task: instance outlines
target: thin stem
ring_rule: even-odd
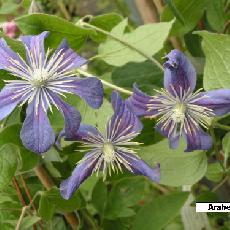
[[[23,197],[21,190],[17,181],[15,177],[13,177],[12,181],[18,196],[18,197],[20,201],[23,206],[26,206],[26,203]]]
[[[28,187],[22,175],[19,175],[19,177],[25,190],[26,194],[29,199],[30,203],[32,201],[32,197]],[[36,208],[33,202],[32,204],[32,208],[35,209],[33,210],[37,212]]]
[[[228,179],[228,176],[225,176],[223,180],[212,189],[212,193],[213,192],[217,191]]]
[[[131,49],[135,51],[147,59],[151,61],[162,71],[164,71],[164,70],[161,64],[154,58],[145,53],[134,46],[125,41],[118,37],[102,29],[90,24],[85,22],[81,22],[81,26],[82,25],[86,27],[90,28],[106,35],[117,41],[125,46],[130,48]]]
[[[69,13],[66,8],[65,4],[64,4],[63,0],[58,0],[57,3],[58,6],[60,10],[66,19],[69,20],[71,19],[71,17]]]
[[[152,187],[153,187],[158,190],[163,194],[169,194],[171,191],[167,188],[158,184],[154,183],[152,183]]]
[[[222,168],[225,173],[225,168],[222,161],[220,159],[219,151],[218,146],[216,140],[214,129],[211,127],[210,129],[210,133],[213,141],[214,149],[216,158],[220,164],[220,165]]]
[[[15,230],[19,230],[20,228],[20,226],[26,213],[28,206],[24,206],[22,209],[22,211],[19,219],[16,226]]]
[[[26,194],[32,206],[33,210],[37,213],[37,210],[34,203],[31,201],[33,200],[29,189],[24,178],[23,179],[23,175],[19,175],[19,177],[22,183],[22,185],[24,188]],[[40,220],[38,223],[41,229],[43,229],[42,223]]]
[[[35,200],[38,196],[39,194],[40,196],[41,192],[37,192],[34,196],[32,200],[30,201],[29,205],[25,205],[22,209],[21,214],[16,226],[15,230],[19,230],[20,228],[20,226],[26,213],[27,209],[30,209],[31,205],[33,204]]]
[[[132,92],[121,87],[115,85],[104,80],[100,79],[100,80],[102,83],[102,84],[107,86],[118,91],[119,92],[129,95],[130,95],[134,94]],[[88,77],[93,77],[93,75],[80,69],[77,69],[77,72],[82,75]]]
[[[215,123],[214,126],[215,128],[219,128],[227,131],[230,131],[230,127],[228,126],[217,123]]]
[[[41,165],[39,165],[34,168],[35,173],[43,185],[47,190],[51,190],[54,185],[55,185],[52,179],[49,175],[45,168]],[[72,228],[73,229],[77,229],[79,225],[79,222],[75,214],[71,212],[72,213],[64,213],[64,216],[67,222],[69,223]]]

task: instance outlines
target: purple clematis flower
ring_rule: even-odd
[[[66,137],[71,137],[75,131],[79,128],[81,119],[80,113],[74,108],[64,102],[61,98],[66,93],[76,94],[86,101],[91,107],[98,108],[102,104],[103,96],[103,88],[101,82],[95,77],[82,79],[75,77],[74,70],[86,63],[86,60],[78,55],[70,48],[65,39],[52,55],[49,49],[45,54],[44,43],[44,39],[48,36],[48,31],[35,36],[23,36],[19,39],[24,43],[26,51],[26,62],[21,56],[10,49],[7,45],[4,39],[0,39],[0,69],[4,69],[13,75],[19,78],[19,80],[6,80],[7,83],[0,93],[0,121],[11,113],[17,105],[22,105],[28,102],[25,121],[24,121],[20,135],[23,143],[27,148],[37,153],[46,152],[53,144],[55,140],[55,135],[47,117],[47,111],[49,108],[52,112],[52,105],[58,108],[63,115],[65,122]]]
[[[151,118],[159,117],[156,127],[163,135],[169,138],[169,143],[171,148],[176,148],[178,145],[180,136],[184,136],[187,143],[187,149],[184,151],[191,151],[200,149],[205,150],[209,149],[212,145],[212,138],[200,127],[208,128],[213,117],[217,115],[223,115],[230,112],[230,89],[222,89],[205,92],[201,92],[201,90],[194,92],[196,81],[196,74],[195,69],[187,57],[181,52],[177,50],[172,50],[166,57],[166,61],[164,64],[164,89],[160,90],[161,91],[156,90],[157,94],[154,96],[150,96],[140,91],[134,84],[134,94],[126,101],[129,105],[138,116],[143,116]]]
[[[122,166],[131,172],[149,177],[152,181],[159,182],[160,178],[160,169],[158,164],[155,168],[152,168],[137,156],[133,150],[128,147],[138,145],[139,143],[130,141],[139,134],[142,129],[142,125],[136,115],[133,114],[126,105],[117,92],[113,92],[112,97],[112,104],[114,109],[114,113],[107,125],[107,130],[105,135],[103,135],[95,128],[89,125],[80,124],[81,125],[74,139],[82,142],[87,146],[92,148],[92,150],[86,154],[80,162],[79,162],[69,178],[61,183],[60,188],[61,194],[64,199],[69,199],[82,182],[88,178],[92,173],[102,171],[104,180],[108,174],[111,175],[112,171],[115,172],[122,171]]]

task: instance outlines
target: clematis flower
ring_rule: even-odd
[[[168,137],[170,146],[172,148],[176,148],[178,145],[179,139],[182,135],[187,143],[187,149],[184,151],[191,151],[200,149],[205,150],[209,149],[212,145],[212,138],[202,130],[208,128],[213,117],[217,115],[223,115],[230,112],[230,89],[222,89],[205,92],[201,92],[201,90],[194,91],[196,84],[196,74],[195,69],[187,57],[181,52],[177,50],[172,50],[166,57],[166,61],[164,64],[164,89],[155,91],[158,93],[154,96],[150,96],[142,92],[134,84],[134,93],[126,102],[130,105],[137,116],[144,116],[148,118],[152,118],[159,117],[157,121],[156,128],[164,136]]]
[[[123,171],[122,166],[123,167],[135,174],[143,175],[149,177],[152,181],[159,182],[160,177],[159,164],[153,169],[137,156],[133,150],[128,147],[138,145],[139,143],[130,141],[139,134],[142,129],[142,125],[138,119],[137,116],[132,113],[122,100],[118,93],[114,92],[112,94],[112,103],[114,110],[114,114],[109,121],[107,125],[107,130],[105,135],[103,135],[95,128],[89,125],[80,124],[81,125],[74,139],[84,143],[87,146],[92,148],[92,150],[86,154],[80,162],[79,162],[69,178],[61,183],[60,188],[61,194],[64,199],[69,199],[82,182],[95,172],[98,174],[101,170],[105,180],[107,174],[111,175],[112,171],[114,172]]]
[[[52,105],[59,109],[63,116],[65,121],[65,129],[67,137],[71,137],[75,131],[79,128],[81,119],[80,113],[73,107],[65,103],[61,97],[65,97],[64,93],[76,94],[86,101],[91,107],[98,108],[102,104],[103,96],[103,88],[101,82],[94,77],[81,79],[75,76],[73,71],[86,63],[86,60],[78,55],[70,48],[65,40],[64,40],[52,55],[49,49],[45,54],[44,43],[44,39],[48,36],[48,31],[35,36],[25,36],[19,37],[25,46],[26,52],[26,61],[21,56],[10,49],[7,45],[4,39],[0,39],[0,68],[7,71],[19,79],[17,80],[6,80],[7,83],[0,93],[0,121],[11,113],[17,105],[21,105],[28,103],[25,120],[20,135],[22,141],[25,147],[37,153],[46,152],[53,144],[55,140],[55,135],[53,130],[47,117],[47,110],[52,111]]]

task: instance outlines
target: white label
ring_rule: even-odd
[[[196,203],[196,212],[230,212],[230,203],[225,202],[223,203],[208,203],[204,202],[206,203]]]

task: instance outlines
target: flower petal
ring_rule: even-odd
[[[17,105],[21,102],[22,98],[20,97],[16,97],[15,90],[11,89],[7,87],[5,87],[1,90],[0,95],[0,120],[1,120],[11,113]]]
[[[50,91],[50,96],[51,94],[53,100],[58,107],[61,111],[65,120],[65,137],[70,140],[74,138],[80,126],[81,118],[81,116],[78,110],[64,102],[59,96],[51,92]]]
[[[52,56],[51,59],[57,57],[57,55],[62,58],[63,61],[60,65],[57,70],[57,72],[62,72],[64,69],[64,72],[67,72],[75,69],[78,68],[87,63],[87,60],[84,58],[78,55],[75,51],[70,48],[66,40],[67,39],[64,39],[59,46],[55,52]]]
[[[175,126],[172,130],[171,123],[170,123],[165,127],[163,129],[163,125],[161,123],[156,126],[156,130],[160,132],[161,134],[167,138],[168,138],[168,140],[170,148],[175,149],[178,147],[179,143],[180,136],[178,132],[177,133],[176,128]]]
[[[161,106],[164,96],[160,95],[158,95],[156,99],[155,96],[150,96],[144,93],[140,90],[138,88],[136,84],[134,84],[133,88],[133,92],[132,96],[127,99],[126,102],[126,103],[132,110],[137,116],[143,116],[150,117],[156,115],[161,112],[158,110],[160,104]]]
[[[63,198],[67,200],[70,199],[73,194],[86,179],[91,175],[98,160],[99,159],[92,157],[94,156],[94,152],[92,151],[86,155],[76,167],[69,178],[63,181],[62,182],[60,185],[60,189],[61,195]]]
[[[118,93],[114,91],[112,94],[111,99],[112,105],[114,110],[114,114],[110,120],[107,126],[107,138],[115,142],[120,141],[130,140],[139,134],[143,127],[141,123],[138,118],[122,99]]]
[[[201,98],[194,104],[197,104],[201,106],[204,106],[208,108],[212,109],[215,114],[216,115],[220,116],[230,112],[230,89],[218,89],[220,90],[215,90],[203,93],[201,93]]]
[[[138,88],[136,84],[134,84],[133,89],[133,94],[125,101],[137,116],[151,116],[156,114],[159,112],[156,110],[152,110],[150,111],[148,107],[150,107],[148,106],[154,102],[152,102],[153,98],[152,97],[144,93],[140,90]],[[156,102],[154,103],[158,103],[160,102]]]
[[[190,122],[189,122],[187,123],[186,124],[186,130],[187,130],[184,134],[187,144],[187,149],[184,151],[189,152],[196,150],[207,150],[211,148],[212,146],[212,138],[200,128],[199,128],[195,126]]]
[[[1,39],[0,40],[0,69],[3,69],[9,71],[14,75],[20,77],[28,77],[29,74],[28,71],[27,67],[23,60],[19,57],[19,55],[14,52],[7,44],[5,40],[3,38]]]
[[[172,95],[176,95],[174,91],[176,91],[177,95],[180,95],[181,89],[185,92],[191,92],[194,90],[196,83],[196,73],[195,69],[190,61],[181,51],[177,50],[173,50],[165,57],[168,59],[164,64],[164,86]]]
[[[83,141],[89,143],[95,144],[96,143],[102,143],[103,141],[103,137],[99,131],[94,127],[90,125],[82,124],[81,124],[76,135],[76,139],[75,140]]]
[[[91,107],[96,109],[100,107],[103,101],[103,87],[101,81],[94,77],[90,77],[84,79],[76,78],[72,81],[68,83],[68,87],[67,90],[79,96],[87,102]],[[65,89],[64,86],[63,89]]]
[[[39,103],[36,112],[36,107],[34,102],[32,102],[28,105],[26,118],[23,124],[20,135],[23,143],[25,147],[31,150],[36,153],[42,153],[48,151],[55,141],[55,135],[53,130],[51,126],[46,113],[43,108]]]
[[[119,153],[118,154],[128,162],[129,166],[134,174],[138,175],[142,175],[147,177],[153,181],[159,183],[160,179],[160,167],[159,163],[155,168],[151,168],[149,165],[139,158],[132,154],[124,152],[119,151]]]
[[[27,56],[27,60],[28,62],[31,66],[36,65],[37,67],[41,66],[41,62],[43,64],[45,60],[45,55],[44,40],[49,34],[49,32],[45,31],[40,34],[36,35],[20,36],[20,40],[25,44]],[[32,56],[32,60],[31,58]]]

